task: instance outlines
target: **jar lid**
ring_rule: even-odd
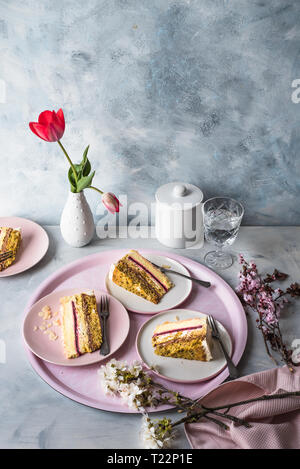
[[[203,199],[203,194],[201,190],[196,186],[191,184],[178,182],[169,183],[162,186],[158,189],[155,195],[157,202],[168,205],[173,205],[174,203],[174,208],[189,209],[201,203]]]

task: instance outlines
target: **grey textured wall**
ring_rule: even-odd
[[[6,83],[6,99],[0,105],[1,168],[5,167],[5,177],[1,173],[0,196],[0,215],[17,215],[30,217],[40,222],[57,223],[67,194],[66,163],[57,144],[49,144],[38,139],[28,130],[28,122],[36,119],[41,110],[63,107],[68,125],[63,141],[75,160],[79,159],[86,144],[91,143],[90,158],[98,171],[94,182],[105,190],[128,194],[129,202],[139,201],[152,202],[157,186],[177,179],[200,185],[207,197],[218,195],[232,196],[244,202],[246,209],[245,224],[300,224],[299,134],[300,106],[291,101],[291,82],[300,76],[300,0],[86,0],[58,0],[46,1],[26,0],[0,1],[1,80]],[[96,193],[89,193],[88,197],[95,211],[98,200]]]

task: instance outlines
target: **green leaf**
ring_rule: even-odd
[[[77,177],[77,184],[74,175],[73,170],[70,166],[68,173],[68,178],[70,182],[72,192],[79,192],[90,185],[94,176],[95,172],[90,175],[91,169],[91,165],[89,160],[87,156],[89,149],[89,144],[84,151],[82,161],[79,163],[74,165]]]
[[[81,163],[79,164],[74,164],[75,169],[77,174],[77,178],[80,179],[82,175],[83,171],[82,170],[82,165]]]
[[[75,179],[74,178],[74,174],[72,169],[70,166],[68,173],[68,177],[71,187],[71,191],[73,192],[77,192],[76,183]]]
[[[89,175],[91,170],[91,166],[90,162],[87,157],[87,156],[89,149],[89,145],[88,145],[85,150],[83,154],[83,158],[81,163],[82,169],[82,174],[83,176],[87,176]]]
[[[95,173],[95,171],[93,171],[90,175],[86,176],[82,176],[80,180],[78,180],[77,185],[77,192],[79,192],[91,185],[93,177],[94,177]]]
[[[90,174],[91,170],[91,165],[89,160],[87,159],[85,164],[82,169],[82,175],[84,176],[88,176]]]
[[[89,150],[89,145],[88,145],[85,150],[83,154],[83,157],[82,162],[85,163],[87,159],[87,155]]]

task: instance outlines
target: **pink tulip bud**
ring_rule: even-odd
[[[102,195],[102,202],[109,212],[114,213],[119,212],[119,207],[122,206],[117,198],[113,193],[107,192]]]

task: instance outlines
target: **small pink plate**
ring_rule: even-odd
[[[175,321],[177,318],[181,320],[186,319],[203,317],[207,315],[196,310],[178,309],[164,312],[152,317],[142,325],[137,335],[136,344],[137,353],[148,369],[155,367],[153,372],[159,376],[168,380],[178,383],[199,383],[211,379],[222,371],[226,365],[226,361],[218,343],[212,338],[212,346],[211,350],[213,359],[207,362],[177,358],[159,356],[155,354],[152,344],[152,338],[155,328],[166,321]],[[233,351],[232,342],[229,334],[225,328],[220,322],[216,320],[222,341],[230,357]]]
[[[98,306],[102,295],[109,296],[110,314],[109,318],[107,322],[110,348],[110,355],[102,356],[98,350],[92,353],[87,353],[77,358],[71,359],[65,358],[63,349],[62,334],[62,330],[60,326],[53,326],[49,327],[58,337],[56,341],[51,341],[48,335],[39,329],[35,330],[36,327],[42,326],[43,322],[49,324],[58,319],[60,315],[55,316],[46,322],[38,314],[44,306],[50,306],[52,313],[59,312],[60,303],[59,298],[90,290],[89,288],[70,288],[60,291],[55,291],[44,297],[34,304],[28,312],[25,318],[23,326],[23,334],[25,342],[31,351],[40,358],[46,361],[57,365],[70,366],[81,366],[88,365],[100,362],[106,359],[117,351],[127,338],[130,323],[127,311],[120,302],[103,291],[95,291]]]
[[[48,250],[49,240],[47,233],[42,227],[33,221],[18,217],[0,217],[0,227],[2,226],[14,228],[20,228],[22,239],[20,248],[17,254],[16,261],[6,269],[0,272],[0,277],[6,277],[18,274],[32,267],[42,259]]]

